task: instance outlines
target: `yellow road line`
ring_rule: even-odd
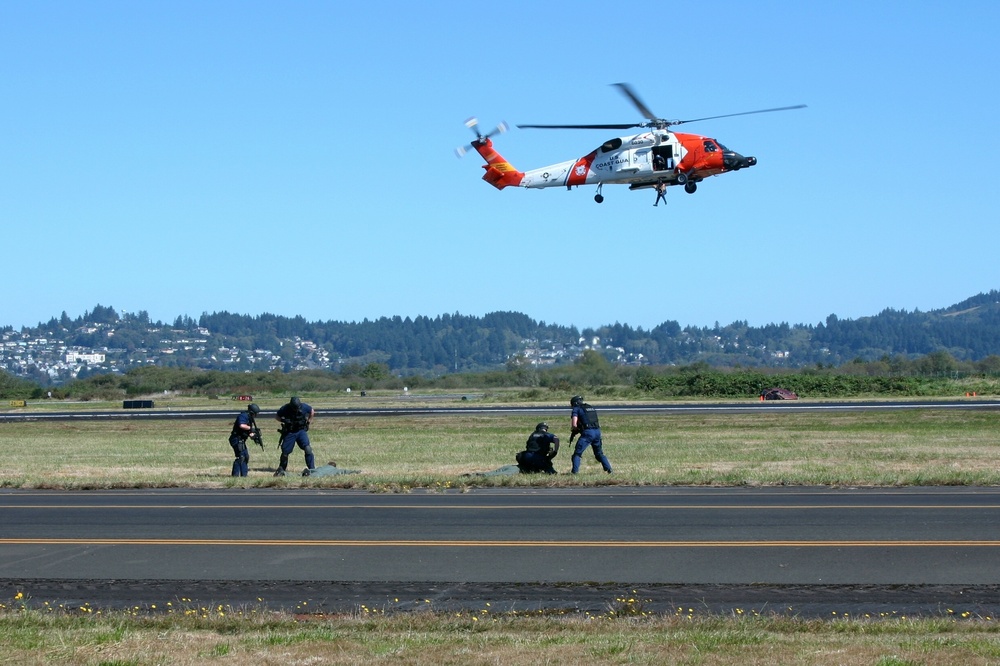
[[[21,509],[42,510],[49,509],[62,511],[86,509],[93,510],[141,509],[146,510],[197,510],[210,509],[215,510],[248,509],[343,510],[357,509],[426,510],[525,510],[536,511],[540,509],[567,510],[579,510],[589,508],[574,504],[459,505],[447,505],[349,504],[345,505],[289,504],[164,505],[152,504],[113,505],[93,504],[49,505],[4,505],[0,501],[0,508],[6,511]],[[594,506],[603,512],[613,510],[747,510],[757,511],[778,510],[992,510],[1000,509],[1000,504],[932,505],[908,505],[904,504],[884,505],[875,504],[857,505],[760,505],[742,504],[720,505],[631,505]]]
[[[1000,547],[1000,540],[853,540],[693,541],[525,541],[499,540],[335,540],[261,539],[239,540],[209,539],[56,538],[0,538],[0,545],[72,545],[89,546],[118,545],[195,546],[268,546],[343,547],[395,547],[548,548],[767,548],[771,547],[802,548],[820,547],[831,548],[884,548],[907,547]]]

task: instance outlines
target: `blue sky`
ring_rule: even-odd
[[[671,319],[684,325],[806,323],[876,314],[884,308],[933,310],[1000,286],[994,156],[1000,155],[996,119],[1000,59],[994,46],[1000,3],[773,2],[651,3],[631,7],[587,0],[575,3],[229,2],[44,1],[0,4],[0,220],[6,237],[4,294],[0,325],[33,325],[65,311],[73,318],[99,304],[165,321],[219,311],[350,321],[382,317],[517,311],[550,323],[587,327],[618,322],[649,328]],[[623,123],[643,120],[610,83],[629,82],[658,116],[687,119],[797,104],[808,109],[714,120],[682,126],[759,160],[755,168],[706,180],[693,196],[671,187],[668,206],[653,208],[654,192],[608,186],[601,206],[593,201],[594,188],[498,191],[485,183],[476,153],[457,160],[453,150],[473,137],[462,122],[474,114],[483,123]],[[522,170],[581,156],[621,132],[514,130],[496,139],[496,149]]]

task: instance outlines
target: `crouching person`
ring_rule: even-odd
[[[543,472],[549,474],[557,474],[552,464],[552,459],[557,455],[559,446],[559,438],[548,432],[548,426],[545,422],[537,424],[534,432],[528,438],[525,450],[517,453],[515,457],[520,473],[532,473]]]
[[[293,396],[290,401],[278,410],[275,417],[281,424],[280,456],[279,464],[274,476],[285,476],[289,458],[296,445],[303,450],[307,469],[315,469],[315,459],[308,434],[308,429],[315,415],[315,411],[312,407]]]

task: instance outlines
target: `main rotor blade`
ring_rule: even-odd
[[[676,125],[693,122],[723,118],[737,116],[780,111],[799,109],[806,108],[805,104],[760,110],[721,115],[716,116],[685,120],[671,121],[670,125]]]
[[[635,107],[648,119],[654,122],[658,122],[660,120],[641,100],[631,87],[625,83],[611,84],[618,87],[621,92],[628,97]]]
[[[599,124],[577,125],[539,125],[535,124],[517,125],[518,128],[531,128],[554,129],[628,129],[641,126],[641,124]]]

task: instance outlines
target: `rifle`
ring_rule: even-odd
[[[262,451],[264,451],[264,446],[262,437],[261,433],[254,420],[252,416],[250,416],[249,421],[250,428],[251,428],[249,437],[257,444],[259,445]]]
[[[285,418],[281,418],[280,421],[281,427],[277,431],[279,434],[278,447],[280,449],[285,437],[290,431],[291,423],[292,423],[291,419]]]

